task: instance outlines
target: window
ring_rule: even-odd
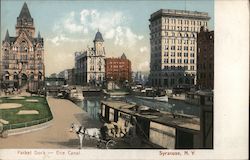
[[[190,59],[190,63],[193,64],[194,64],[194,59]]]
[[[172,44],[175,44],[175,39],[172,39]]]
[[[188,46],[184,46],[184,50],[188,51],[186,50],[188,50]]]
[[[194,53],[190,53],[190,57],[194,57]]]
[[[175,56],[175,52],[171,52],[171,56]]]
[[[181,39],[179,39],[178,42],[178,44],[181,44]]]
[[[164,63],[168,63],[168,59],[164,59]]]
[[[178,63],[182,63],[182,59],[178,59]]]
[[[184,59],[184,63],[187,64],[188,63],[188,59]]]
[[[184,54],[184,57],[188,57],[188,53],[186,51]]]
[[[175,50],[175,46],[171,46],[171,50]]]
[[[181,57],[182,55],[182,53],[180,52],[178,52],[178,57]]]
[[[175,63],[175,59],[171,59],[171,63]]]

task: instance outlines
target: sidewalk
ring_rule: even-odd
[[[48,103],[52,112],[54,118],[52,126],[48,128],[41,130],[25,134],[13,136],[9,136],[9,137],[5,139],[0,137],[0,149],[21,148],[19,149],[25,148],[48,149],[75,149],[79,148],[79,141],[75,133],[69,132],[70,127],[72,122],[76,123],[80,123],[86,127],[100,127],[99,122],[94,121],[89,118],[88,114],[69,100],[61,99],[57,99],[50,97],[48,99]],[[89,142],[83,143],[86,148],[94,148],[96,144]]]

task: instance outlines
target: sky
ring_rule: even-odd
[[[44,40],[45,60],[46,74],[47,76],[53,73],[57,73],[65,69],[74,68],[74,52],[85,50],[88,46],[93,48],[93,40],[98,29],[103,35],[106,54],[106,57],[120,57],[124,52],[128,59],[132,60],[132,71],[149,71],[150,55],[149,27],[149,21],[150,15],[160,9],[175,9],[195,11],[207,12],[211,18],[208,24],[209,30],[214,30],[214,4],[213,0],[185,0],[179,0],[171,1],[169,0],[161,1],[105,1],[61,0],[57,1],[53,0],[28,0],[24,1],[20,0],[1,0],[1,41],[3,40],[8,29],[10,36],[15,36],[15,30],[16,20],[20,12],[24,2],[27,2],[30,13],[34,20],[37,35],[39,30]]]

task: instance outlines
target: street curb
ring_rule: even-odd
[[[8,130],[8,136],[17,135],[31,132],[36,131],[50,127],[53,123],[52,122],[53,119],[49,121],[44,123],[28,127],[20,128],[16,129]]]

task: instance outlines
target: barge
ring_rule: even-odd
[[[156,110],[151,109],[144,106],[138,106],[135,104],[126,103],[121,101],[102,101],[100,107],[100,114],[101,118],[107,122],[123,122],[120,124],[125,125],[129,124],[135,126],[137,136],[141,138],[145,142],[161,148],[174,149],[186,149],[201,148],[200,120],[196,117],[188,115],[180,114],[176,114],[168,112],[164,112]]]

